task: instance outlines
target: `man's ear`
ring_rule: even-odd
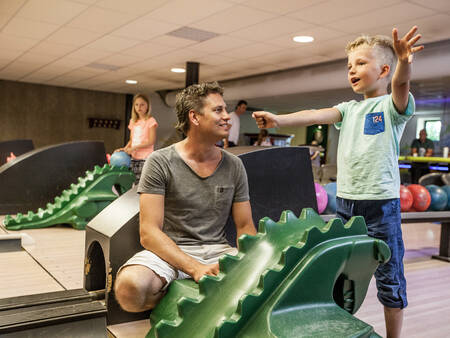
[[[380,78],[384,78],[387,77],[390,73],[391,67],[389,65],[385,64],[383,65],[382,65],[381,69]]]
[[[191,109],[188,114],[189,114],[189,120],[192,125],[199,125],[199,122],[198,117],[195,111]]]

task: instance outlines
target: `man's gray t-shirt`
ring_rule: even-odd
[[[164,195],[164,216],[163,231],[178,245],[191,245],[227,243],[224,228],[234,202],[248,201],[249,197],[247,177],[245,169],[240,159],[234,155],[222,150],[222,158],[213,174],[205,178],[198,176],[184,161],[177,152],[174,145],[152,152],[146,161],[142,173],[138,189],[139,193],[157,194]]]

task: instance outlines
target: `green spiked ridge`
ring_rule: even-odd
[[[95,166],[93,171],[86,171],[86,176],[78,178],[78,184],[71,184],[70,188],[63,191],[61,195],[55,198],[53,203],[48,203],[45,210],[40,207],[36,213],[30,211],[25,215],[19,213],[14,217],[7,215],[3,221],[5,226],[9,230],[15,230],[39,228],[47,227],[59,224],[69,224],[75,228],[80,230],[85,229],[86,224],[103,209],[118,197],[111,189],[114,185],[121,195],[130,189],[135,179],[134,175],[128,168],[112,166],[105,164],[103,167]]]
[[[379,263],[388,261],[390,254],[389,249],[385,243],[367,236],[366,226],[363,217],[353,217],[345,226],[340,219],[333,219],[327,224],[311,209],[304,209],[299,219],[290,211],[283,212],[278,223],[266,218],[260,221],[258,234],[254,236],[243,235],[239,240],[239,253],[235,256],[225,255],[219,260],[220,272],[217,277],[203,276],[198,285],[191,280],[176,281],[172,283],[167,294],[153,311],[150,317],[152,327],[146,338],[157,337],[298,337],[304,335],[329,337],[353,330],[353,337],[375,335],[372,328],[351,315],[359,308],[363,301],[372,275]],[[320,332],[328,323],[332,330]],[[316,321],[320,318],[322,324]]]

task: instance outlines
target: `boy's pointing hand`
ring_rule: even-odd
[[[254,112],[253,112],[252,116],[255,120],[257,124],[260,129],[277,127],[278,125],[277,119],[277,115],[264,111],[256,111]]]

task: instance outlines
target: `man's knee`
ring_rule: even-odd
[[[143,266],[129,266],[122,269],[116,279],[114,289],[116,298],[120,305],[125,311],[132,312],[142,312],[154,308],[158,303],[162,295],[160,291],[165,284],[163,280],[151,270]]]

